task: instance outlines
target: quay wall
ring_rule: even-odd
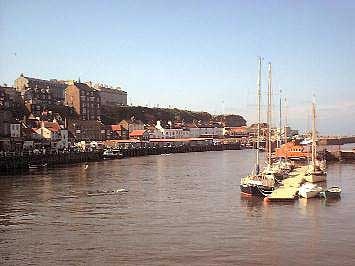
[[[47,163],[48,166],[53,166],[63,164],[69,164],[93,161],[99,161],[103,160],[103,150],[98,151],[86,152],[72,152],[55,154],[25,155],[9,155],[0,157],[0,173],[4,173],[19,170],[19,171],[28,169],[29,164],[40,164]],[[176,153],[198,152],[232,150],[239,150],[241,147],[239,142],[234,143],[211,145],[200,145],[192,146],[186,145],[167,147],[145,147],[122,149],[120,151],[124,157],[131,157],[163,154]]]
[[[319,145],[342,145],[351,143],[355,143],[355,136],[351,136],[347,137],[320,137],[319,140]]]
[[[337,151],[326,151],[326,160],[329,161],[355,161],[355,151],[343,151],[339,150]]]

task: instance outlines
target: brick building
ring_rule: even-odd
[[[81,120],[100,120],[100,113],[101,101],[100,97],[99,92],[91,87],[87,84],[83,83],[77,83],[75,82],[71,85],[67,86],[65,93],[65,104],[69,106],[74,108],[75,112],[79,115]]]

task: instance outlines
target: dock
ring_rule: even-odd
[[[264,201],[291,201],[295,200],[297,194],[300,186],[304,181],[305,179],[306,166],[302,166],[302,167],[297,168],[292,172],[290,173],[288,178],[287,178],[282,181],[282,185],[273,191],[269,196],[265,197]]]

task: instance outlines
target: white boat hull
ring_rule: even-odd
[[[318,196],[318,195],[323,189],[320,187],[311,183],[306,183],[300,187],[299,190],[299,196],[303,197],[304,198],[312,198]]]
[[[321,190],[313,190],[309,191],[300,191],[299,194],[301,197],[309,199],[307,198],[313,198],[317,196],[318,196],[318,195]]]

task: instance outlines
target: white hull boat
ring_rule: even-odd
[[[323,189],[320,187],[311,183],[306,183],[302,185],[299,190],[299,196],[303,197],[304,198],[312,198],[318,196],[319,194]]]

